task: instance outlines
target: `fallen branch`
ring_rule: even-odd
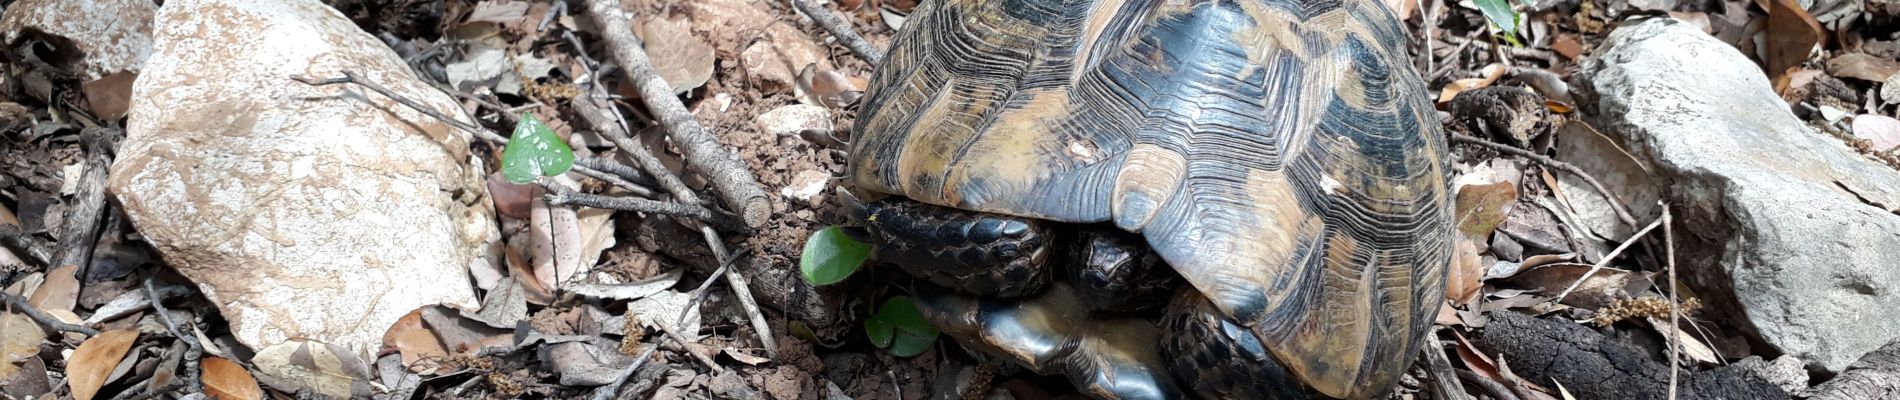
[[[690,189],[672,171],[668,169],[643,145],[631,139],[631,126],[612,104],[599,104],[601,97],[592,93],[601,87],[594,84],[585,95],[577,97],[573,103],[576,111],[596,129],[622,149],[683,204],[704,204],[695,192]],[[751,292],[749,283],[737,270],[725,269],[723,275],[730,285],[769,356],[776,356],[776,341],[769,324]],[[721,265],[732,263],[732,257],[727,251],[721,237],[705,224],[699,224],[703,239]],[[591,59],[583,52],[581,58],[590,75],[594,75]],[[585,49],[571,33],[565,36],[577,49]],[[615,6],[607,13],[617,15],[623,24],[626,17]],[[751,214],[744,214],[747,227],[759,226],[750,220]],[[595,3],[590,3],[590,9],[610,7]],[[748,171],[744,174],[750,183],[757,184]],[[670,101],[678,103],[670,94],[666,98]],[[615,121],[605,120],[610,113]],[[596,19],[616,19],[600,17],[596,11]],[[692,121],[692,126],[696,128],[698,123]],[[686,118],[691,121],[690,113]]]
[[[713,136],[705,130],[674,94],[673,88],[658,75],[632,28],[630,15],[622,9],[618,0],[588,0],[588,9],[598,26],[614,60],[622,67],[626,75],[638,88],[644,103],[673,139],[689,165],[706,176],[727,207],[735,211],[748,226],[761,227],[767,222],[771,211],[767,198],[757,179],[737,156],[725,149]]]
[[[89,265],[100,234],[100,228],[106,212],[105,185],[107,170],[111,164],[111,153],[115,151],[118,133],[115,128],[86,128],[80,135],[88,153],[73,204],[67,215],[66,224],[58,241],[61,248],[53,267],[73,266],[75,273],[83,274]],[[69,305],[72,299],[66,299]]]
[[[61,332],[68,332],[79,333],[89,336],[95,336],[101,334],[98,330],[90,327],[63,322],[30,305],[25,298],[6,293],[0,291],[0,297],[4,298],[5,302],[11,309],[10,311],[19,312],[42,325]]]
[[[1538,319],[1514,311],[1502,310],[1492,314],[1492,318],[1473,343],[1486,354],[1503,354],[1511,357],[1511,369],[1531,382],[1558,382],[1579,399],[1660,399],[1668,396],[1667,369],[1644,351],[1575,323],[1561,319]],[[1731,365],[1708,370],[1684,373],[1679,394],[1682,399],[1788,399],[1789,394],[1755,372]]]
[[[1472,384],[1481,389],[1491,398],[1501,400],[1519,400],[1519,397],[1501,383],[1469,370],[1455,370],[1457,377],[1464,381]]]
[[[846,47],[866,62],[874,66],[880,65],[884,56],[882,52],[873,46],[853,29],[849,23],[830,11],[814,4],[807,0],[792,0],[794,7],[799,11],[810,17],[819,25],[835,37]]]

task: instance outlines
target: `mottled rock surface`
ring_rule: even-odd
[[[499,237],[477,159],[469,153],[469,135],[381,96],[347,85],[312,87],[290,80],[294,76],[334,78],[347,69],[441,112],[469,120],[453,99],[417,79],[396,54],[336,11],[314,0],[171,0],[157,13],[153,52],[135,85],[126,138],[107,187],[167,262],[194,281],[230,321],[236,338],[255,349],[301,337],[344,347],[367,360],[388,327],[406,313],[425,305],[445,303],[472,308],[476,305],[467,272],[469,266],[494,262]]]
[[[1715,312],[1781,352],[1799,358],[1810,368],[1837,373],[1866,353],[1900,336],[1893,324],[1900,317],[1900,172],[1857,154],[1838,140],[1812,131],[1796,118],[1772,90],[1761,69],[1731,47],[1684,23],[1665,18],[1628,23],[1609,35],[1597,59],[1586,61],[1579,72],[1582,110],[1595,127],[1620,140],[1641,161],[1654,167],[1666,201],[1676,207],[1679,260],[1686,275]]]

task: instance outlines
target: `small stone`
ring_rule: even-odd
[[[822,172],[811,170],[804,170],[796,174],[791,181],[793,183],[780,190],[781,194],[802,204],[814,206],[813,200],[825,192],[831,176]]]
[[[808,65],[817,64],[817,68],[824,70],[833,68],[826,57],[827,49],[821,46],[806,34],[785,23],[775,23],[765,29],[763,37],[742,52],[741,60],[745,68],[758,80],[762,89],[771,92],[790,91],[796,83],[797,72],[802,70]]]
[[[759,125],[764,132],[780,137],[796,137],[807,131],[819,131],[827,134],[834,129],[829,110],[821,106],[802,104],[793,104],[774,109],[758,115],[757,120]]]

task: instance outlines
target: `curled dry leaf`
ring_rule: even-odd
[[[1646,315],[1645,320],[1662,336],[1669,341],[1678,343],[1679,349],[1684,360],[1692,361],[1696,363],[1713,364],[1720,362],[1720,357],[1713,348],[1694,337],[1691,333],[1678,327],[1671,329],[1669,321],[1665,318],[1660,318]]]
[[[1900,72],[1900,61],[1862,53],[1853,53],[1837,56],[1827,61],[1826,72],[1835,77],[1860,79],[1871,82],[1884,82]]]
[[[74,398],[80,400],[91,400],[106,382],[109,376],[124,357],[138,337],[137,330],[109,330],[85,341],[75,350],[67,361],[68,384]]]
[[[262,390],[253,376],[241,366],[227,359],[215,357],[207,357],[202,360],[202,369],[201,378],[206,394],[212,398],[222,400],[261,400],[263,396]]]
[[[275,388],[290,391],[307,391],[323,396],[334,398],[357,398],[370,396],[371,390],[368,364],[348,350],[340,347],[319,342],[297,339],[272,345],[258,351],[252,361],[258,372],[257,379]]]
[[[1557,35],[1550,45],[1550,49],[1570,60],[1575,60],[1581,57],[1584,50],[1581,42],[1575,35],[1567,33],[1562,33]]]
[[[1479,240],[1490,237],[1492,233],[1505,218],[1516,202],[1518,195],[1515,184],[1508,181],[1499,181],[1486,184],[1468,184],[1459,189],[1456,196],[1455,205],[1459,231],[1464,237]]]
[[[1886,151],[1900,147],[1900,120],[1882,115],[1866,114],[1853,118],[1853,133],[1858,138],[1870,141],[1873,151]]]
[[[1456,242],[1452,265],[1447,278],[1445,295],[1447,300],[1454,305],[1463,305],[1468,304],[1477,297],[1481,284],[1481,278],[1484,274],[1484,268],[1480,255],[1481,250],[1478,244],[1464,237],[1459,237]]]
[[[1503,76],[1510,69],[1505,64],[1495,63],[1485,66],[1481,71],[1481,77],[1456,80],[1441,89],[1438,104],[1441,108],[1460,93],[1467,91],[1490,86]]]
[[[1764,7],[1768,12],[1767,22],[1763,33],[1765,41],[1763,58],[1765,69],[1773,80],[1783,81],[1784,75],[1789,69],[1805,62],[1823,37],[1823,31],[1818,22],[1795,0],[1767,0]]]
[[[1559,133],[1556,159],[1572,164],[1593,176],[1623,204],[1629,208],[1633,218],[1639,221],[1652,220],[1657,213],[1656,204],[1661,198],[1658,187],[1649,173],[1649,167],[1628,152],[1611,138],[1599,132],[1586,123],[1576,121],[1565,125]],[[1602,238],[1622,239],[1632,235],[1636,228],[1623,223],[1617,216],[1604,196],[1580,177],[1570,173],[1556,173],[1555,177],[1559,188],[1569,201],[1565,203],[1579,219],[1582,226]]]
[[[396,349],[400,355],[402,365],[412,372],[431,373],[438,367],[440,361],[448,358],[448,352],[432,330],[423,323],[421,309],[408,313],[396,322],[383,336],[383,347]]]

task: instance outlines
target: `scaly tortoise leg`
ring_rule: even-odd
[[[1052,252],[1053,227],[1046,221],[1020,217],[976,212],[932,205],[896,197],[865,203],[845,195],[845,211],[853,226],[847,233],[871,244],[876,262],[896,265],[913,275],[937,285],[976,295],[1008,298],[1037,293],[1051,280],[1047,262]]]
[[[1063,283],[1053,283],[1045,290],[1032,296],[1016,299],[976,298],[935,288],[922,288],[917,292],[918,305],[925,317],[951,337],[971,348],[1015,362],[1039,374],[1060,374],[1093,399],[1183,399],[1157,349],[1159,331],[1146,320],[1130,317],[1102,318],[1089,312],[1076,290]]]

